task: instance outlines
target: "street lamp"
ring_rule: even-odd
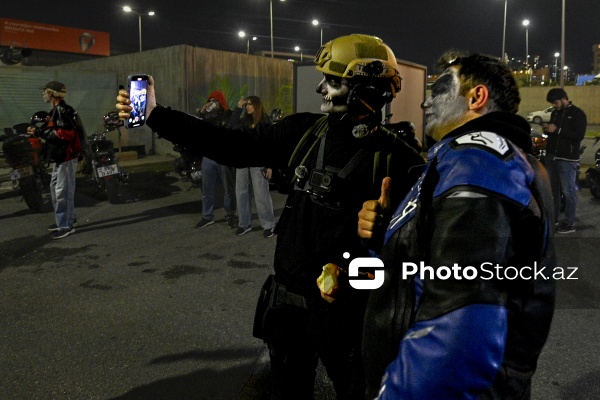
[[[303,59],[303,54],[300,47],[299,46],[295,46],[294,50],[297,52],[300,52],[300,60],[302,63]]]
[[[154,16],[156,12],[152,11],[147,12],[149,13],[143,14],[139,13],[135,11],[129,6],[124,6],[123,9],[126,12],[133,12],[133,13],[138,15],[138,22],[139,42],[139,52],[142,52],[142,15]]]
[[[249,54],[250,42],[250,37],[248,37],[247,40],[246,52],[247,56]],[[243,31],[239,31],[238,34],[239,37],[242,38],[246,37],[246,33]],[[258,37],[254,36],[252,38],[253,41],[257,40],[257,38]]]
[[[556,84],[558,82],[557,78],[558,79],[557,71],[558,67],[558,61],[557,63],[558,58],[560,55],[560,53],[556,52],[554,55],[555,59],[554,68],[554,79]]]
[[[509,0],[505,0],[504,9],[504,19],[503,32],[502,49],[501,60],[503,61],[507,61],[509,60],[505,60],[505,52],[506,32],[507,12],[507,1]]]
[[[522,22],[523,26],[525,26],[526,30],[526,54],[525,65],[527,76],[528,85],[531,86],[531,73],[529,63],[528,39],[528,27],[530,23],[530,21],[526,19]]]
[[[273,54],[274,52],[274,42],[273,23],[273,0],[270,0],[270,29],[271,49],[271,58],[275,57],[274,56]],[[281,2],[286,1],[284,0],[280,0]]]
[[[526,31],[526,55],[525,64],[527,68],[529,64],[528,60],[529,58],[528,43],[528,27],[530,23],[530,21],[526,19],[525,21],[524,19],[522,23],[524,27],[525,25]]]
[[[323,44],[323,26],[319,26],[319,22],[317,19],[312,20],[312,26],[318,26],[320,27],[320,46],[324,45]]]

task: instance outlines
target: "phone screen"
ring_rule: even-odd
[[[133,109],[127,121],[127,129],[135,128],[144,125],[146,117],[147,91],[148,85],[148,75],[142,74],[137,74],[133,75],[130,75],[128,79],[129,85],[129,90],[131,105]]]

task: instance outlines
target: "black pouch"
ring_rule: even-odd
[[[253,336],[259,339],[266,340],[267,322],[269,311],[275,306],[277,285],[274,278],[274,275],[270,274],[267,278],[262,287],[259,296],[256,307],[253,326]]]

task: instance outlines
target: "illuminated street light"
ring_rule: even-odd
[[[558,68],[558,58],[560,55],[560,53],[556,52],[554,55],[555,59],[554,68],[554,78],[555,82],[558,82],[558,74],[557,76]]]
[[[525,63],[527,67],[529,65],[529,61],[528,40],[528,27],[530,23],[530,21],[526,19],[525,21],[524,19],[522,23],[524,27],[525,25],[526,31],[526,56]]]
[[[249,54],[250,42],[250,37],[248,37],[247,40],[246,52],[247,56]],[[246,37],[246,33],[244,31],[240,31],[239,30],[238,35],[240,38],[244,38]],[[253,41],[256,41],[258,37],[254,36],[252,38]]]
[[[312,20],[312,25],[315,26],[319,26],[320,31],[320,44],[322,47],[323,43],[323,26],[321,26],[320,27],[319,25],[319,21],[317,19],[313,19],[315,20]]]
[[[528,27],[530,23],[529,19],[525,19],[522,23],[524,25],[526,29],[526,55],[525,64],[527,75],[527,80],[530,87],[531,85],[531,70],[529,62],[528,38]]]
[[[300,47],[299,46],[295,46],[294,50],[297,52],[300,52],[300,60],[302,63],[303,59],[303,54]]]
[[[142,17],[143,15],[154,16],[155,12],[154,11],[150,11],[144,14],[139,13],[135,11],[129,6],[124,6],[123,9],[126,12],[130,13],[130,12],[138,15],[138,21],[139,43],[139,51],[142,52]]]
[[[273,21],[273,0],[270,0],[270,29],[271,49],[271,58],[273,58],[274,48],[274,40]],[[286,1],[284,0],[280,0],[281,2]]]

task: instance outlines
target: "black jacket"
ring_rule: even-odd
[[[378,198],[380,194],[381,180],[385,174],[375,179],[373,175],[376,151],[393,155],[389,169],[393,182],[393,197],[398,203],[420,174],[419,167],[425,163],[419,154],[392,134],[381,130],[358,140],[351,135],[352,125],[335,115],[328,115],[328,128],[325,143],[324,169],[342,169],[363,147],[367,152],[360,163],[343,179],[335,179],[326,198],[318,199],[304,189],[291,191],[276,227],[277,239],[274,263],[275,274],[278,282],[287,286],[293,292],[321,301],[316,281],[326,263],[335,263],[346,269],[352,258],[368,256],[368,251],[357,235],[357,215],[364,201]],[[214,126],[184,113],[164,108],[158,107],[153,110],[147,123],[158,135],[171,141],[196,150],[219,163],[239,168],[268,165],[274,168],[286,168],[293,152],[304,135],[324,115],[308,113],[292,114],[275,125],[261,125],[255,130],[243,131]],[[319,145],[315,147],[305,163],[310,175],[315,168]],[[343,257],[345,252],[350,253],[350,260]]]
[[[549,156],[558,159],[573,161],[578,161],[580,158],[580,148],[582,139],[584,138],[587,125],[587,118],[585,113],[579,108],[570,103],[568,106],[560,110],[554,110],[551,114],[550,123],[554,124],[559,128],[553,133],[549,133],[547,141],[546,150]]]

